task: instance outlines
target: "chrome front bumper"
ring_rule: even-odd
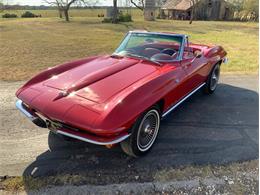
[[[16,107],[28,118],[32,121],[36,120],[38,117],[37,116],[32,114],[24,108],[23,103],[22,101],[18,99],[16,102]]]
[[[64,130],[58,129],[54,131],[55,133],[59,134],[76,139],[86,142],[98,145],[111,145],[119,143],[128,138],[131,134],[127,134],[112,140],[107,141],[103,140],[104,141],[100,141],[93,139],[89,138],[90,136],[85,135],[81,136],[76,134],[76,133],[74,134]],[[38,126],[45,128],[49,128],[47,126],[46,120],[42,118],[35,113],[28,111],[23,104],[23,103],[19,98],[16,102],[16,107],[30,120],[35,124]]]

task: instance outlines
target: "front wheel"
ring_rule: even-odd
[[[216,90],[220,76],[220,65],[219,63],[215,65],[212,70],[206,82],[205,89],[204,87],[204,92],[207,94],[212,94]]]
[[[146,154],[152,147],[156,139],[160,126],[160,111],[158,107],[154,106],[146,112],[140,116],[134,125],[132,129],[132,135],[126,140],[120,143],[122,150],[127,154],[131,156],[137,157]]]

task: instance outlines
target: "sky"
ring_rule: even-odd
[[[11,5],[12,4],[27,5],[37,5],[35,6],[42,5],[48,5],[42,0],[4,0],[4,2],[8,2],[6,3]],[[112,5],[112,0],[99,0],[99,3],[97,5],[101,6],[105,5],[106,6]]]

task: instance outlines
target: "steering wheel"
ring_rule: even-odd
[[[162,50],[161,53],[167,54],[171,56],[173,56],[173,53],[174,55],[177,51],[173,49],[169,48],[166,48]]]

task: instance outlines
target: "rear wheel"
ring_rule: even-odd
[[[208,78],[205,86],[204,91],[206,94],[210,94],[214,93],[215,89],[216,91],[217,86],[220,76],[220,65],[219,63],[215,65],[212,70]]]
[[[153,107],[139,117],[132,129],[132,135],[126,140],[120,143],[122,150],[128,155],[136,157],[141,156],[147,153],[152,147],[156,139],[159,130],[160,124],[160,111],[158,107],[159,106],[153,106]]]

